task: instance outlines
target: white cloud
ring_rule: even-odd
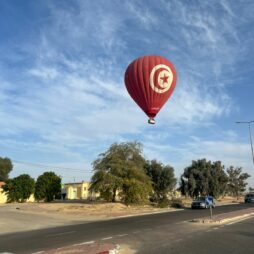
[[[32,69],[28,71],[28,74],[35,76],[39,78],[47,79],[47,80],[51,79],[55,79],[59,74],[57,70],[53,68],[44,67],[40,69]]]
[[[160,113],[158,118],[162,118],[166,125],[180,124],[184,126],[190,125],[195,126],[209,122],[213,119],[220,116],[229,114],[231,107],[231,99],[226,93],[222,92],[216,92],[217,90],[201,85],[198,81],[194,79],[190,76],[186,76],[184,79],[179,82],[172,96],[166,104]]]
[[[127,5],[126,3],[127,9],[134,18],[138,18],[136,19],[142,24],[140,25],[148,30],[151,26],[156,25],[158,24],[158,20],[156,16],[151,13],[151,12],[145,5],[131,2],[132,1],[128,1]]]
[[[234,17],[235,17],[235,14],[231,8],[228,2],[229,1],[223,0],[221,0],[220,3],[221,5],[228,14]]]

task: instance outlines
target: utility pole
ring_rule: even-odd
[[[249,129],[249,133],[251,148],[252,156],[253,164],[254,166],[254,155],[253,148],[252,139],[251,128],[251,124],[252,122],[253,124],[254,120],[250,121],[242,122],[235,122],[238,124],[248,124]]]

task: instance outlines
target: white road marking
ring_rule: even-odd
[[[120,237],[121,237],[129,235],[127,234],[122,234],[118,235],[115,236]]]
[[[122,218],[133,217],[137,216],[150,215],[162,213],[177,212],[184,211],[184,209],[176,209],[174,210],[158,211],[150,213],[148,212],[149,213],[134,214],[128,215],[118,216],[115,218]]]
[[[171,245],[171,243],[165,243],[160,245],[163,247],[166,247]]]
[[[226,223],[226,225],[230,225],[243,221],[248,219],[254,216],[247,216],[243,218],[232,222]]]
[[[47,235],[46,237],[58,236],[70,234],[77,232],[75,231],[67,231],[69,232],[64,232],[60,233]]]
[[[78,246],[82,245],[91,244],[95,243],[95,241],[90,241],[81,243],[77,244],[72,245],[74,246]]]
[[[110,237],[103,238],[100,240],[106,240],[114,238],[110,236]]]
[[[44,252],[46,251],[40,251],[32,253],[33,254],[39,254]]]
[[[182,223],[189,222],[189,220],[188,220],[186,221],[184,221],[175,223],[175,225],[184,224]],[[157,226],[160,227],[162,226]]]
[[[0,254],[13,254],[15,253],[5,252],[1,252]]]
[[[218,230],[219,228],[220,227],[215,227],[213,228],[205,231],[207,232],[211,232],[215,230]]]
[[[142,231],[133,231],[134,234],[140,233]]]
[[[143,231],[147,231],[154,230],[152,228],[144,228]]]

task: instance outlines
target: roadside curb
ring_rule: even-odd
[[[41,253],[46,254],[74,254],[72,253],[79,254],[118,254],[120,249],[120,245],[111,243],[107,243],[95,242],[92,243],[88,242],[83,242],[85,243],[76,244],[59,248],[43,251],[45,250],[43,250],[36,252],[31,253],[33,254],[37,254]]]
[[[150,215],[155,214],[166,213],[173,212],[182,211],[186,209],[180,208],[178,209],[167,210],[161,211],[149,212],[145,213],[141,213],[135,214],[125,215],[117,216],[113,218],[107,218],[107,220],[109,220],[121,218],[133,217],[137,216]]]
[[[221,224],[234,221],[243,220],[248,218],[254,216],[254,211],[246,211],[246,213],[238,214],[237,214],[230,216],[230,214],[221,214],[216,216],[212,219],[205,217],[207,218],[199,218],[191,220],[190,222],[193,222],[205,224]],[[216,218],[217,217],[219,218]]]
[[[227,203],[221,203],[221,205],[218,201],[218,203],[215,203],[216,207],[224,206],[237,205],[243,203],[241,202]]]
[[[121,246],[117,244],[114,249],[112,249],[104,251],[97,253],[95,254],[115,254],[119,253],[120,247]]]
[[[219,221],[218,223],[224,223],[228,222],[235,221],[251,217],[254,215],[254,212],[247,214],[231,218],[224,219]]]

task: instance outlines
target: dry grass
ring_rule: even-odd
[[[38,213],[53,215],[61,215],[69,217],[84,216],[88,219],[98,217],[96,218],[114,217],[139,214],[146,213],[175,210],[174,208],[160,208],[149,205],[136,205],[128,206],[124,204],[120,203],[90,202],[79,200],[81,201],[73,201],[49,203],[30,203],[16,204],[16,209],[19,209],[20,211],[39,214]],[[238,201],[236,198],[226,196],[217,200],[217,202],[222,203],[231,203],[240,202],[244,201],[242,196]],[[190,207],[192,200],[191,198],[182,198],[182,201],[185,207]]]
[[[218,200],[218,202],[231,203],[235,203],[242,202],[244,201],[244,197],[242,196],[241,196],[237,199],[236,197],[228,196],[223,196],[225,197],[218,198],[217,202]]]
[[[57,203],[32,203],[16,204],[16,209],[19,209],[20,211],[39,214],[40,213],[54,215],[58,214],[59,215],[64,215],[68,217],[83,216],[87,218],[92,218],[96,217],[100,218],[104,217],[115,217],[129,215],[133,215],[143,213],[149,213],[154,212],[176,210],[172,208],[156,208],[150,205],[138,206],[139,205],[128,206],[121,203],[84,203],[80,202],[71,203],[67,202]]]

